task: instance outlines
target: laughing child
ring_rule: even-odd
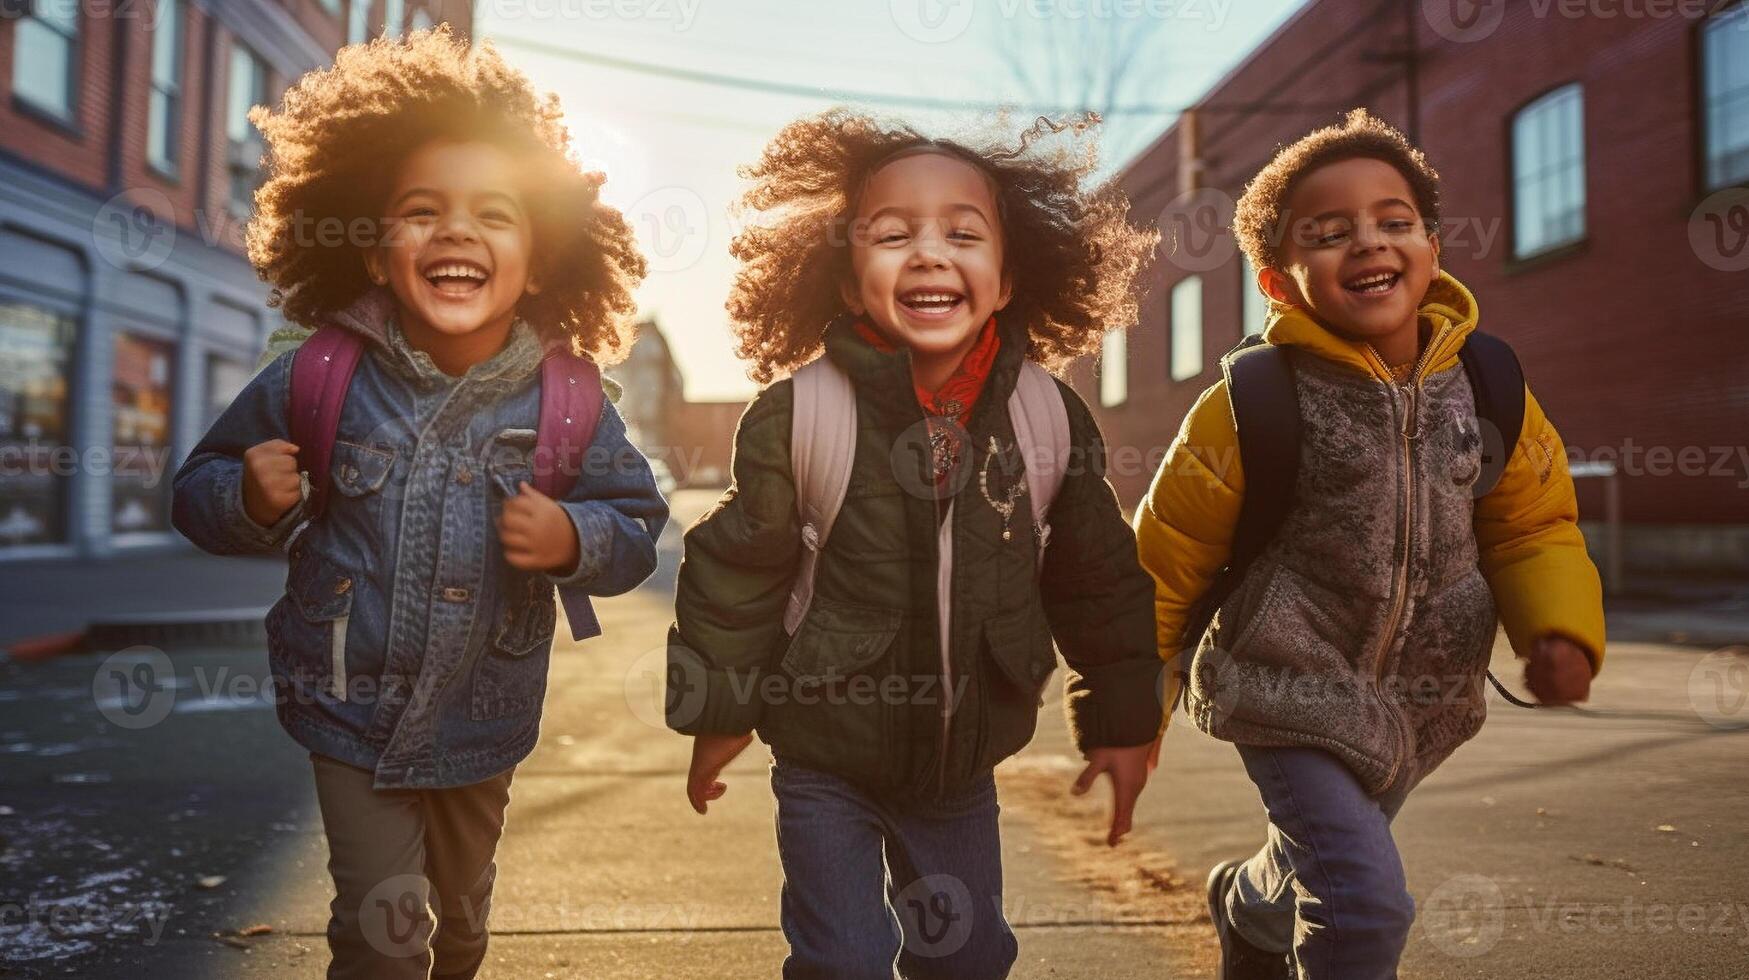
[[[831,358],[854,386],[856,450],[842,509],[818,557],[812,602],[791,637],[784,611],[805,548],[791,457],[793,378],[770,383],[747,408],[736,434],[732,489],[687,534],[670,649],[670,726],[695,737],[686,793],[700,814],[726,791],[720,772],[757,735],[772,747],[788,978],[891,978],[992,978],[1006,977],[1018,947],[1004,915],[994,766],[1030,741],[1057,643],[1071,669],[1067,708],[1086,763],[1077,791],[1110,772],[1117,797],[1108,841],[1127,833],[1160,715],[1152,622],[1152,589],[1104,471],[1104,448],[1090,412],[1066,384],[1050,382],[1067,406],[1073,460],[1050,509],[1046,542],[1026,532],[1029,500],[1007,404],[1026,358],[1053,365],[1096,350],[1107,328],[1134,322],[1134,280],[1155,239],[1127,225],[1127,204],[1115,188],[1084,189],[1090,157],[1042,147],[1052,128],[1040,122],[1014,147],[971,147],[839,110],[788,125],[746,171],[754,223],[731,247],[742,266],[729,308],[755,380],[767,383],[820,357]],[[951,553],[946,637],[938,619],[938,576]]]
[[[1216,867],[1209,880],[1211,911],[1222,946],[1221,977],[1231,980],[1391,980],[1415,913],[1390,825],[1408,793],[1480,727],[1485,713],[1482,684],[1499,619],[1526,666],[1528,688],[1546,705],[1584,701],[1605,649],[1600,583],[1576,523],[1576,502],[1561,439],[1527,389],[1520,436],[1492,490],[1476,498],[1482,451],[1476,404],[1459,355],[1480,320],[1476,298],[1439,267],[1439,176],[1401,134],[1357,109],[1340,125],[1318,130],[1280,151],[1249,185],[1236,211],[1235,231],[1273,308],[1263,341],[1286,350],[1301,420],[1300,462],[1287,517],[1200,635],[1182,635],[1191,612],[1230,560],[1246,485],[1226,381],[1208,388],[1188,415],[1135,520],[1143,563],[1156,579],[1161,651],[1196,650],[1186,708],[1201,730],[1234,743],[1268,813],[1268,841],[1253,858]]]
[[[323,506],[315,510],[287,417],[292,353],[280,355],[250,382],[196,447],[174,480],[175,526],[203,549],[220,554],[271,552],[291,541],[286,593],[268,614],[269,654],[282,726],[310,752],[336,892],[327,931],[331,978],[474,977],[486,952],[488,912],[513,769],[536,742],[555,620],[554,587],[596,595],[624,593],[651,574],[667,507],[611,404],[605,403],[586,459],[613,463],[587,466],[563,499],[549,499],[531,486],[543,358],[571,350],[606,362],[628,345],[631,291],[645,270],[627,223],[599,199],[600,178],[572,162],[556,98],[542,98],[488,46],[472,51],[443,28],[341,50],[333,68],[308,74],[287,92],[279,112],[251,111],[268,144],[270,169],[248,229],[249,256],[291,322],[306,327],[334,324],[359,336],[365,348],[344,398]]]

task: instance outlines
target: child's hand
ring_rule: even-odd
[[[520,493],[506,501],[496,522],[497,532],[507,560],[511,566],[524,571],[539,571],[564,574],[574,569],[579,559],[579,545],[576,531],[569,516],[561,506],[524,481],[519,484]]]
[[[1526,684],[1540,703],[1547,705],[1565,705],[1587,700],[1592,676],[1592,661],[1582,648],[1564,637],[1546,636],[1537,641],[1528,659],[1525,672]]]
[[[726,785],[718,780],[721,771],[752,743],[752,734],[740,735],[705,734],[695,736],[687,783],[687,796],[694,810],[700,814],[706,814],[709,803],[722,797],[726,791]]]
[[[1114,809],[1107,841],[1108,846],[1114,846],[1131,830],[1134,807],[1157,757],[1158,739],[1153,743],[1130,747],[1092,749],[1085,754],[1088,764],[1072,786],[1071,793],[1082,796],[1092,787],[1101,772],[1110,774],[1114,791]]]
[[[242,498],[245,514],[260,527],[271,527],[301,501],[302,493],[296,455],[299,447],[285,440],[274,439],[249,447],[243,454]]]

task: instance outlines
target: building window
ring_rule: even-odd
[[[206,360],[204,389],[206,403],[203,423],[208,429],[241,392],[251,378],[251,368],[249,364],[219,355],[209,355]]]
[[[1203,369],[1203,293],[1201,276],[1192,276],[1181,281],[1172,288],[1170,302],[1170,373],[1173,381],[1180,381],[1196,377]]]
[[[158,0],[156,24],[153,35],[150,97],[147,141],[148,159],[151,165],[166,174],[175,174],[177,167],[181,110],[182,44],[182,0]]]
[[[114,451],[112,466],[112,529],[118,533],[167,530],[169,510],[173,344],[124,332],[116,335],[113,375]]]
[[[1243,259],[1241,266],[1241,289],[1242,335],[1246,337],[1263,333],[1267,324],[1269,309],[1269,298],[1263,294],[1257,283],[1256,270],[1248,259]]]
[[[385,0],[382,36],[397,38],[401,36],[405,26],[405,19],[404,0]]]
[[[321,7],[327,12],[332,15],[337,16],[341,13],[341,4],[340,0],[319,0]]]
[[[1708,22],[1702,35],[1703,93],[1707,184],[1710,189],[1749,182],[1749,6],[1740,5]]]
[[[247,118],[249,110],[255,105],[266,101],[266,70],[264,64],[246,47],[236,43],[232,49],[227,107],[227,161],[230,178],[229,203],[235,212],[246,215],[252,210],[254,192],[260,181],[260,164],[263,153],[263,145],[259,134]]]
[[[78,11],[81,5],[67,0],[41,0],[31,5],[31,12],[17,22],[13,56],[13,89],[15,94],[30,105],[69,122],[74,118],[77,46],[79,39]]]
[[[1583,141],[1583,99],[1581,87],[1574,83],[1551,92],[1522,109],[1512,124],[1514,235],[1514,257],[1525,258],[1581,240],[1586,232],[1585,159]]]
[[[369,0],[349,0],[348,15],[348,44],[357,44],[366,42],[369,38],[368,25],[370,6]]]
[[[1102,339],[1099,373],[1100,402],[1103,407],[1121,406],[1127,399],[1128,366],[1127,361],[1127,330],[1115,329],[1106,332]]]
[[[421,8],[414,12],[411,19],[411,29],[416,31],[428,29],[433,26],[433,21],[430,15],[425,9]]]
[[[69,384],[76,331],[73,318],[20,303],[0,303],[0,464],[0,543],[0,547],[64,542],[67,538],[66,486],[75,465],[70,443]]]

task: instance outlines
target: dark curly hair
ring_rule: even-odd
[[[964,159],[986,173],[996,194],[1006,271],[1014,290],[1005,315],[1020,316],[1030,330],[1029,357],[1051,367],[1096,351],[1107,328],[1130,326],[1136,318],[1140,274],[1159,237],[1127,223],[1128,201],[1114,181],[1087,190],[1082,183],[1096,165],[1091,145],[1046,150],[1040,140],[1069,130],[1079,135],[1099,121],[1095,115],[1064,124],[1040,117],[1012,146],[989,141],[972,144],[928,138],[909,126],[886,122],[841,106],[788,124],[766,147],[759,161],[738,171],[754,185],[742,196],[738,210],[752,219],[729,247],[741,267],[726,305],[751,377],[762,384],[801,366],[819,354],[828,322],[846,311],[839,286],[851,276],[849,227],[865,182],[880,165],[910,147],[925,148]]]
[[[255,210],[246,231],[248,255],[262,279],[272,284],[270,302],[295,323],[315,327],[331,312],[346,307],[370,286],[359,252],[383,239],[387,193],[397,168],[416,148],[435,140],[482,140],[503,148],[521,167],[525,209],[533,223],[533,272],[543,286],[540,293],[522,298],[517,313],[544,333],[570,336],[574,348],[605,364],[622,358],[633,337],[634,290],[646,271],[631,228],[619,211],[600,201],[601,173],[585,172],[572,158],[556,95],[537,96],[526,76],[506,65],[490,43],[472,51],[443,24],[398,40],[383,38],[341,49],[332,68],[308,73],[286,92],[278,112],[257,105],[248,117],[266,137],[268,179],[255,193]]]
[[[1401,132],[1359,107],[1349,111],[1341,124],[1321,128],[1280,149],[1248,184],[1235,209],[1234,232],[1241,249],[1256,269],[1279,268],[1279,247],[1286,233],[1286,203],[1300,180],[1310,172],[1327,165],[1353,159],[1377,159],[1397,169],[1409,184],[1417,210],[1430,233],[1437,231],[1440,220],[1439,175],[1424,156]]]

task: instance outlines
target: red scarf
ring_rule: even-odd
[[[916,397],[925,414],[932,417],[945,417],[963,425],[963,421],[970,416],[982,392],[1000,346],[995,317],[991,316],[983,327],[978,338],[952,374],[937,391],[931,392],[914,382]],[[858,335],[876,349],[884,353],[893,353],[897,348],[864,319],[859,318],[853,323]]]

